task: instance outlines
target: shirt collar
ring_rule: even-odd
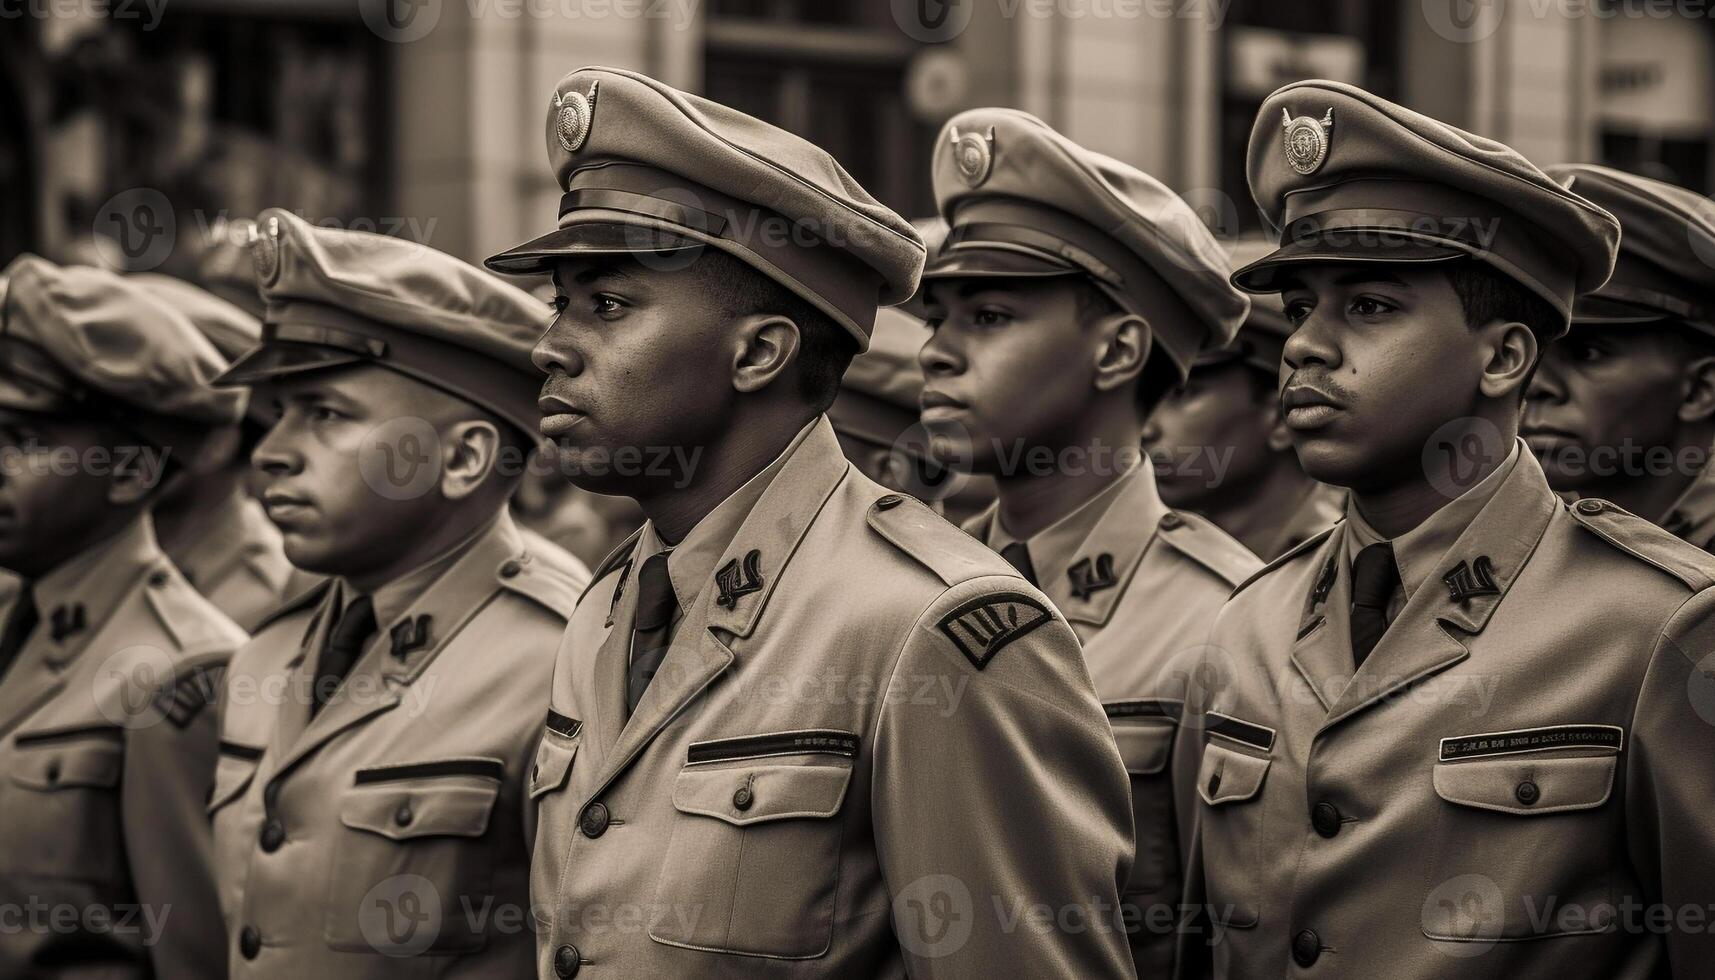
[[[1434,574],[1443,557],[1500,489],[1517,464],[1522,443],[1515,440],[1512,450],[1500,466],[1481,481],[1436,511],[1417,526],[1392,540],[1404,598],[1408,600],[1422,584]],[[1346,561],[1349,566],[1363,547],[1387,540],[1364,519],[1354,499],[1348,499],[1346,511],[1350,532],[1347,536]]]
[[[1127,508],[1125,524],[1152,533],[1166,510],[1156,488],[1152,464],[1147,456],[1141,456],[1129,468],[1109,485],[1040,532],[1026,540],[1033,569],[1042,583],[1057,583],[1082,552],[1091,535],[1121,497],[1128,496],[1135,498]],[[1020,540],[1006,529],[997,506],[988,524],[987,545],[996,552]]]
[[[777,457],[766,467],[748,480],[706,515],[675,545],[665,544],[652,521],[646,523],[635,554],[639,563],[660,551],[669,550],[668,573],[681,612],[691,608],[704,585],[711,580],[721,557],[744,522],[785,464],[820,420],[820,415],[803,426]]]

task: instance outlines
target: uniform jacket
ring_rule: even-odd
[[[193,590],[160,551],[147,517],[34,584],[40,622],[0,684],[0,907],[24,916],[0,929],[0,976],[15,980],[222,977],[224,969],[208,827],[202,813],[214,769],[218,729],[213,702],[227,658],[246,639],[242,631]],[[9,613],[16,597],[15,580],[0,598],[0,619]]]
[[[1316,482],[1308,494],[1279,521],[1273,537],[1262,549],[1261,559],[1267,561],[1284,554],[1330,527],[1343,516],[1348,491]]]
[[[336,583],[326,583],[267,623],[234,658],[224,693],[219,769],[211,804],[231,971],[233,977],[483,977],[528,975],[533,947],[526,910],[530,824],[523,792],[539,734],[554,651],[581,584],[559,568],[557,558],[527,551],[505,513],[398,615],[383,624],[334,697],[312,720],[307,695],[334,612]]]
[[[317,577],[295,569],[285,556],[280,535],[256,502],[249,497],[236,494],[219,507],[203,516],[195,530],[193,543],[173,559],[187,579],[217,607],[246,630],[253,630],[271,613],[315,584]]]
[[[1131,976],[1124,935],[1110,923],[1129,868],[1131,827],[1125,773],[1070,628],[1045,598],[994,555],[914,500],[887,492],[848,465],[825,418],[793,449],[729,542],[713,577],[678,623],[667,659],[629,718],[624,704],[636,599],[635,542],[602,565],[567,628],[531,792],[540,815],[531,894],[542,913],[538,965],[542,977],[645,978]],[[1040,928],[1015,916],[1038,906],[1068,917],[1079,929]]]
[[[1125,899],[1137,909],[1136,929],[1130,937],[1139,976],[1167,976],[1172,967],[1173,925],[1181,888],[1181,833],[1167,772],[1187,681],[1186,670],[1196,664],[1216,614],[1234,587],[1262,565],[1249,551],[1205,518],[1169,510],[1157,494],[1151,463],[1146,458],[1114,487],[1068,518],[1076,527],[1050,529],[1052,539],[1073,545],[1068,549],[1038,547],[1051,536],[1043,534],[1029,540],[1032,561],[1044,591],[1077,632],[1095,688],[1108,716],[1131,781],[1136,856]],[[983,540],[996,544],[997,505],[967,523],[966,530]]]
[[[1267,567],[1236,593],[1219,615],[1210,646],[1223,680],[1208,696],[1203,738],[1184,740],[1174,766],[1193,775],[1200,799],[1201,883],[1215,921],[1212,969],[1216,977],[1543,978],[1605,980],[1706,976],[1715,953],[1706,915],[1715,897],[1715,827],[1703,811],[1715,788],[1715,693],[1706,676],[1715,633],[1715,560],[1638,518],[1596,499],[1568,506],[1552,494],[1533,455],[1521,451],[1517,464],[1402,609],[1355,676],[1351,656],[1346,522]],[[1690,911],[1702,917],[1699,928],[1657,930],[1650,916]]]
[[[1670,532],[1706,551],[1715,551],[1715,465],[1706,465],[1669,510],[1659,523]]]

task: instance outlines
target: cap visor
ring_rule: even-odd
[[[551,272],[556,261],[570,256],[670,252],[702,247],[703,243],[651,225],[612,221],[580,221],[486,259],[484,265],[493,272],[511,275],[539,275]]]
[[[1673,313],[1603,296],[1599,293],[1580,297],[1576,302],[1572,321],[1577,324],[1641,324],[1665,320],[1676,319]]]
[[[923,280],[943,278],[1015,277],[1051,277],[1083,274],[1082,270],[1069,262],[1023,252],[1008,248],[995,248],[972,245],[962,245],[943,252],[930,261],[922,276]]]
[[[1240,290],[1252,293],[1272,293],[1281,291],[1281,285],[1294,269],[1309,265],[1361,263],[1397,263],[1430,264],[1468,257],[1470,253],[1444,244],[1415,240],[1403,240],[1396,232],[1384,241],[1371,240],[1346,246],[1334,245],[1320,239],[1289,242],[1268,255],[1234,272],[1229,279]]]
[[[256,384],[280,377],[363,362],[367,359],[359,355],[314,345],[291,343],[276,343],[259,347],[242,356],[210,383],[217,387],[230,387]]]

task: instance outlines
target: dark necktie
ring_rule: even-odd
[[[1000,555],[1019,572],[1033,586],[1039,585],[1035,571],[1029,555],[1027,543],[1016,541],[1001,548]]]
[[[666,656],[669,648],[669,629],[678,610],[678,603],[668,572],[668,552],[663,551],[648,558],[639,571],[637,609],[633,631],[627,693],[628,711],[634,711]]]
[[[0,631],[0,679],[4,678],[8,670],[30,637],[39,621],[39,614],[34,601],[33,583],[25,583],[18,594],[3,631]]]
[[[330,634],[319,659],[315,683],[312,693],[311,717],[314,717],[327,702],[360,657],[367,642],[378,630],[372,599],[362,595],[348,604]]]
[[[1360,551],[1352,566],[1352,606],[1350,620],[1354,667],[1360,667],[1387,629],[1387,608],[1400,583],[1400,578],[1391,543],[1383,542],[1367,546]]]

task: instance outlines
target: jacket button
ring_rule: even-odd
[[[507,578],[514,577],[520,573],[522,566],[520,562],[514,559],[507,559],[500,568],[500,576]]]
[[[1307,968],[1313,965],[1319,958],[1321,950],[1321,945],[1319,937],[1316,932],[1309,930],[1303,930],[1296,934],[1292,941],[1292,955],[1294,960],[1300,967]]]
[[[1313,808],[1312,817],[1312,824],[1317,833],[1324,838],[1333,838],[1341,831],[1341,813],[1335,805],[1327,802],[1320,802]]]
[[[158,588],[165,586],[168,581],[168,577],[165,572],[157,571],[150,575],[148,582],[150,586]]]
[[[45,773],[46,780],[50,785],[59,783],[61,775],[61,768],[59,762],[56,760],[49,763]]]
[[[394,815],[395,822],[398,826],[403,827],[408,826],[414,818],[414,814],[409,801],[400,804]]]
[[[557,948],[554,955],[553,964],[555,975],[561,978],[570,978],[576,976],[581,967],[581,954],[575,946],[566,943]]]
[[[1211,774],[1208,783],[1207,792],[1212,796],[1217,793],[1221,784],[1221,771],[1217,771]]]
[[[754,800],[754,795],[748,785],[737,790],[733,797],[733,806],[740,811],[747,811],[751,806]]]
[[[241,929],[239,939],[239,951],[245,960],[254,960],[259,953],[261,946],[261,938],[258,931],[255,927],[246,925]]]
[[[286,835],[282,822],[277,818],[271,818],[264,823],[260,833],[260,845],[264,852],[271,853],[277,850],[284,842]]]
[[[1581,513],[1589,515],[1600,514],[1604,509],[1604,503],[1602,500],[1593,498],[1580,499],[1576,505],[1577,510]]]
[[[604,834],[610,823],[610,813],[603,803],[597,802],[589,805],[583,812],[580,819],[580,827],[587,838],[598,838]]]
[[[1518,784],[1515,790],[1515,796],[1519,803],[1525,806],[1534,805],[1540,798],[1540,789],[1533,781],[1527,780]]]
[[[876,508],[880,510],[886,510],[894,507],[901,503],[903,498],[897,494],[888,494],[878,498],[875,502]]]
[[[1164,514],[1160,521],[1160,528],[1167,530],[1171,530],[1176,529],[1184,523],[1182,518],[1178,515],[1171,512]]]

